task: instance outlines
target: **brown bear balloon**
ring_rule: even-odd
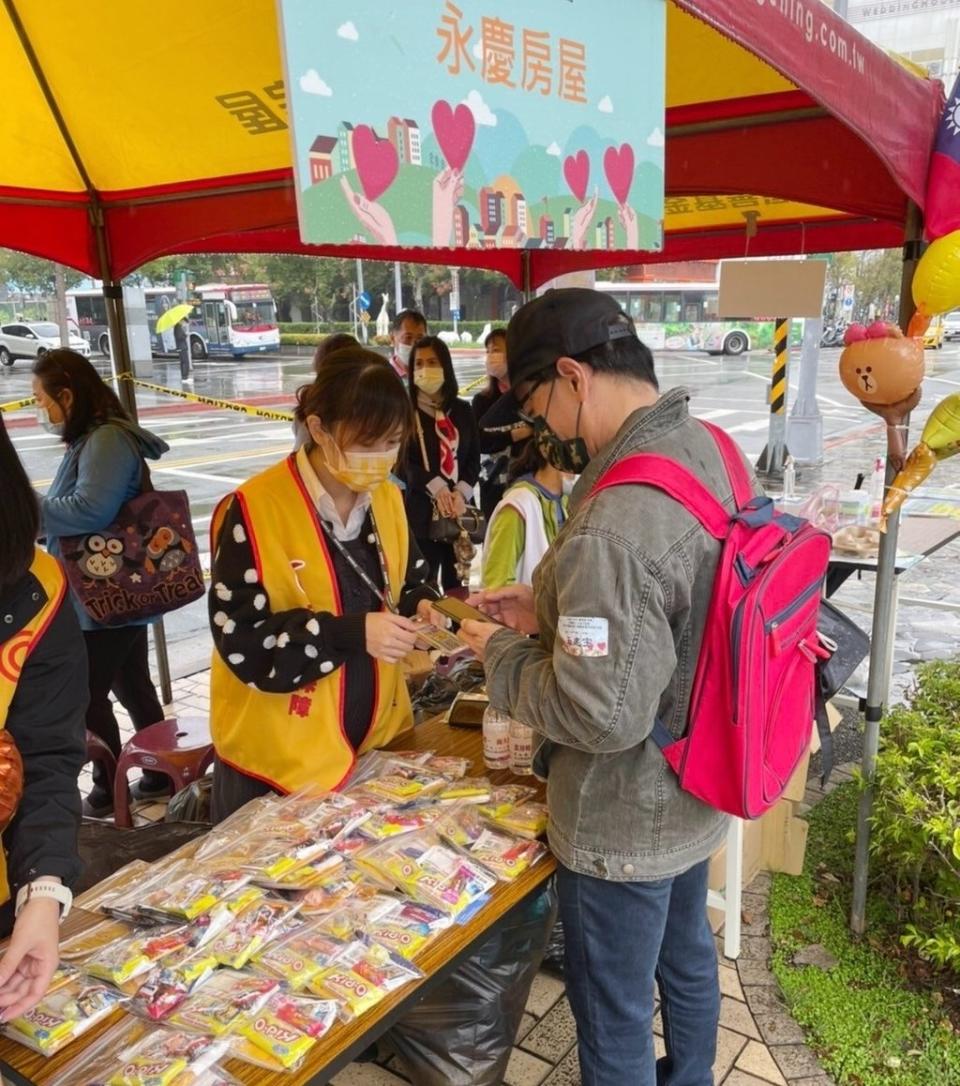
[[[919,402],[921,394],[920,387],[924,372],[924,354],[921,340],[905,336],[895,324],[876,322],[867,328],[861,325],[850,325],[844,336],[845,347],[839,361],[840,378],[845,387],[870,410],[881,417],[887,425],[888,455],[897,471],[902,467],[906,453],[902,425],[907,415]]]

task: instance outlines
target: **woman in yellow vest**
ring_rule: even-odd
[[[34,545],[39,527],[38,502],[0,418],[0,831],[0,937],[12,934],[10,944],[0,960],[0,1019],[7,1020],[25,1012],[44,994],[58,962],[58,923],[72,903],[69,887],[81,872],[76,840],[80,819],[80,799],[77,780],[85,758],[84,719],[87,697],[85,648],[76,616],[66,596],[66,581],[58,562]]]
[[[218,822],[251,799],[269,791],[288,792],[310,783],[334,790],[349,776],[359,753],[384,745],[413,722],[401,661],[415,645],[417,603],[436,596],[425,584],[430,571],[412,539],[399,489],[388,477],[413,426],[409,399],[402,382],[380,356],[357,345],[330,354],[314,382],[299,391],[296,415],[309,435],[304,447],[245,483],[218,506],[210,529],[214,576],[208,604],[215,647],[211,684],[211,728],[217,755],[213,792],[213,816]]]

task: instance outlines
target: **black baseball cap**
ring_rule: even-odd
[[[637,338],[634,323],[611,295],[588,288],[560,288],[550,290],[520,307],[508,323],[506,346],[508,372],[511,388],[538,377],[546,377],[561,357],[576,357],[593,348],[611,341],[628,337]],[[502,396],[480,420],[480,429],[497,429],[520,424],[519,403],[513,391]]]

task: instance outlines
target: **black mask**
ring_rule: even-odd
[[[576,428],[578,435],[571,439],[561,439],[553,430],[546,419],[552,398],[552,387],[543,416],[536,416],[529,421],[533,429],[533,440],[544,459],[553,467],[562,473],[578,475],[582,473],[589,462],[590,457],[584,439],[579,436],[579,425],[582,403],[578,411]]]

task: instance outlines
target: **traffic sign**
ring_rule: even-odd
[[[364,291],[357,296],[357,305],[363,310],[369,310],[372,302],[372,297],[368,292]]]
[[[453,320],[459,320],[461,315],[459,308],[452,308],[450,312],[451,318]]]

